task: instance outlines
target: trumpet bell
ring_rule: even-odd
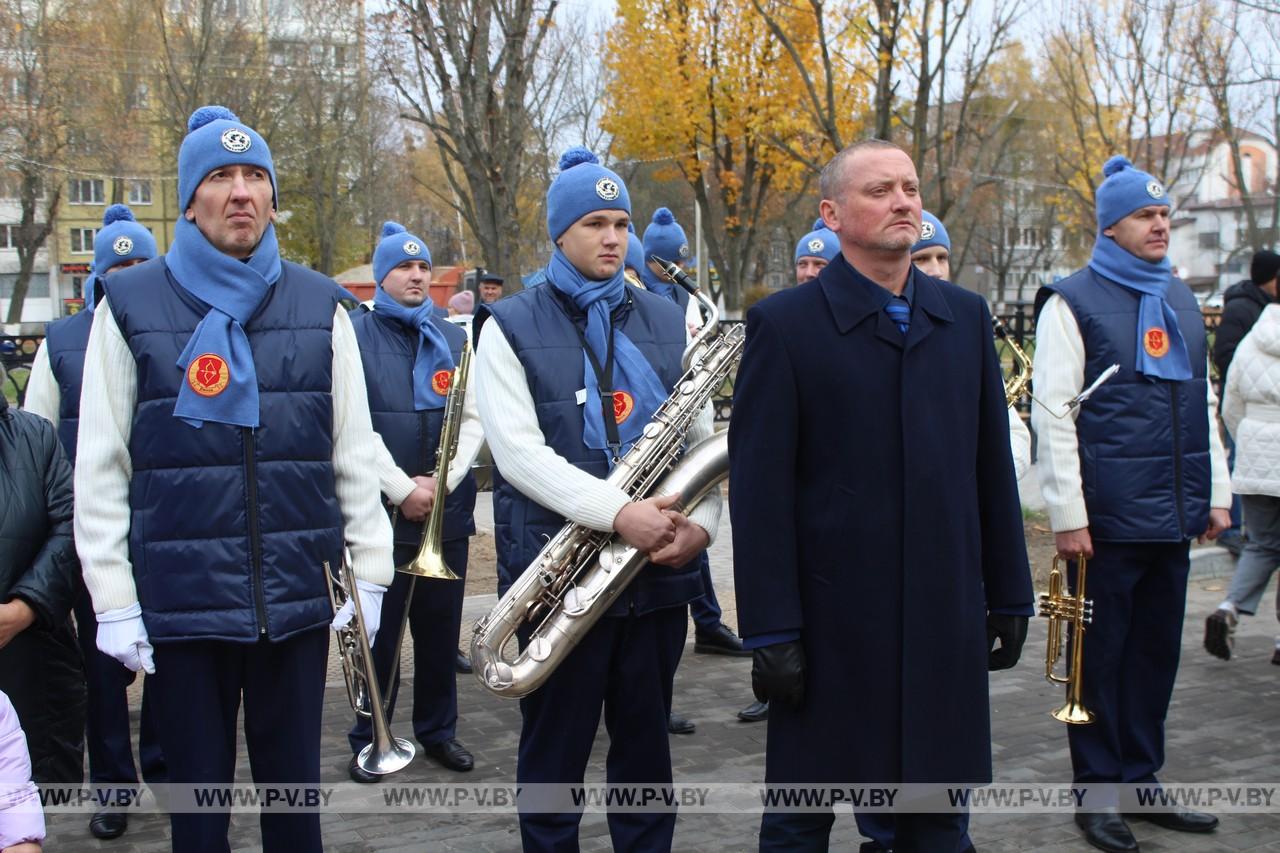
[[[407,739],[393,736],[391,749],[375,750],[375,744],[372,743],[364,747],[357,757],[356,763],[362,770],[375,775],[387,775],[400,770],[409,765],[415,756],[416,749]]]
[[[443,580],[461,580],[460,576],[453,572],[446,564],[441,553],[433,549],[423,549],[410,561],[396,567],[396,571],[418,577]]]
[[[1093,714],[1089,711],[1075,698],[1070,698],[1064,705],[1050,713],[1054,718],[1064,723],[1076,725],[1088,724],[1093,722]]]

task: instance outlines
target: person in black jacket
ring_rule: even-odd
[[[79,783],[83,781],[83,735],[85,720],[85,685],[80,653],[70,618],[80,571],[72,535],[72,471],[52,426],[41,417],[12,409],[0,394],[0,505],[6,509],[0,514],[0,690],[10,697],[30,745],[33,781],[40,783]],[[5,375],[0,367],[0,387]]]
[[[1227,372],[1239,343],[1254,325],[1265,307],[1277,299],[1277,275],[1280,271],[1280,254],[1265,249],[1254,254],[1251,264],[1250,278],[1230,287],[1224,294],[1224,306],[1219,325],[1216,331],[1212,355],[1222,387],[1225,388]],[[1219,538],[1217,543],[1238,557],[1243,546],[1241,503],[1239,497],[1234,497],[1231,509],[1232,528]],[[1230,467],[1234,470],[1234,440],[1227,434],[1226,441]]]
[[[1254,254],[1251,264],[1250,278],[1232,286],[1224,293],[1224,305],[1213,348],[1213,358],[1221,381],[1225,383],[1227,371],[1239,343],[1251,329],[1266,306],[1277,299],[1277,276],[1280,271],[1280,254],[1265,249]]]

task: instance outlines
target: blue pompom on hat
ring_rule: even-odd
[[[827,227],[822,217],[820,215],[814,222],[811,230],[815,231],[823,229]]]
[[[640,238],[634,233],[628,233],[628,247],[623,266],[633,269],[638,273],[645,268],[646,256],[644,248]]]
[[[948,232],[942,222],[934,215],[927,211],[922,211],[922,221],[920,238],[911,249],[911,254],[936,246],[941,246],[950,251],[951,243]]]
[[[1129,159],[1120,154],[1107,160],[1103,168],[1104,180],[1097,190],[1095,199],[1099,232],[1110,227],[1123,218],[1144,207],[1155,205],[1169,207],[1170,203],[1164,185],[1152,175],[1136,168]]]
[[[136,221],[132,210],[123,204],[113,204],[106,209],[103,216],[103,225],[94,236],[94,269],[97,275],[104,275],[113,267],[121,263],[135,259],[146,260],[156,257],[158,250],[156,240],[148,229]]]
[[[798,242],[795,249],[794,263],[798,264],[803,257],[814,257],[821,258],[829,263],[838,255],[840,249],[838,235],[824,226],[820,218],[815,224],[815,229],[804,235]]]
[[[263,168],[270,176],[273,189],[273,207],[278,207],[278,189],[271,153],[264,139],[226,107],[214,105],[197,108],[188,119],[188,133],[181,145],[178,158],[179,209],[183,211],[189,209],[197,187],[210,172],[217,168],[233,165],[251,165]]]
[[[559,161],[560,172],[549,187],[546,201],[548,234],[554,242],[580,218],[597,210],[619,210],[630,214],[631,208],[629,195],[625,184],[617,174],[599,164],[598,158],[586,148],[575,146],[564,152]]]
[[[394,221],[386,221],[382,228],[382,236],[373,256],[372,264],[375,281],[380,286],[388,273],[397,266],[406,261],[424,261],[430,266],[432,262],[427,244],[420,238],[408,232],[404,226]]]
[[[691,255],[686,234],[669,208],[660,207],[653,214],[651,223],[647,226],[643,236],[643,249],[646,260],[654,254],[666,260],[678,263],[687,262]]]

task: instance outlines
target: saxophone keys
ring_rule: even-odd
[[[531,640],[526,649],[529,657],[538,662],[542,662],[548,659],[552,651],[551,644],[545,637],[536,637]]]

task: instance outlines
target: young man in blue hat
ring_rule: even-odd
[[[813,229],[798,241],[795,250],[795,262],[796,284],[802,284],[816,278],[823,268],[834,259],[839,252],[839,239],[835,233],[826,228],[822,220],[818,218],[813,225]]]
[[[1090,843],[1109,852],[1138,850],[1137,842],[1117,806],[1134,806],[1132,786],[1153,787],[1164,760],[1164,722],[1177,671],[1192,539],[1214,539],[1229,526],[1230,482],[1215,419],[1217,403],[1207,372],[1208,355],[1201,311],[1187,286],[1174,275],[1168,258],[1170,205],[1163,183],[1119,155],[1107,161],[1096,197],[1098,233],[1089,266],[1037,293],[1037,345],[1033,364],[1037,396],[1051,411],[1033,408],[1033,425],[1039,437],[1039,473],[1058,553],[1064,558],[1089,557],[1086,587],[1095,609],[1083,643],[1083,705],[1095,715],[1092,724],[1068,726],[1074,779],[1090,792],[1075,819]],[[1207,832],[1217,827],[1217,817],[1179,809],[1131,815],[1178,831]],[[1069,414],[1066,404],[1114,364],[1120,369]]]
[[[481,419],[502,478],[494,498],[500,594],[530,566],[546,540],[568,521],[602,531],[616,531],[626,542],[649,553],[654,565],[646,567],[538,690],[521,700],[522,723],[517,770],[517,784],[581,785],[602,711],[610,734],[607,780],[611,783],[670,783],[672,776],[667,727],[673,681],[686,633],[686,605],[703,593],[696,556],[708,547],[721,511],[718,496],[709,497],[687,517],[666,510],[670,497],[658,496],[632,502],[624,491],[606,482],[614,458],[625,454],[675,385],[688,338],[683,312],[665,298],[624,284],[623,273],[631,205],[624,182],[583,148],[567,151],[547,195],[547,231],[557,247],[547,268],[548,282],[480,309],[476,323],[476,389]],[[617,850],[670,851],[676,812],[663,808],[648,813],[609,813],[610,835]],[[525,851],[576,850],[580,813],[520,813],[520,828]],[[689,436],[693,442],[712,433],[709,406]]]
[[[365,626],[375,641],[382,595],[392,576],[391,530],[381,506],[364,378],[356,337],[333,280],[281,259],[275,236],[276,180],[270,152],[264,139],[224,107],[202,107],[192,114],[178,157],[179,218],[168,254],[106,278],[86,351],[76,471],[76,539],[98,623],[97,647],[134,670],[147,670],[171,783],[227,783],[234,779],[237,717],[243,696],[244,729],[255,782],[309,785],[319,781],[319,739],[331,624],[347,624],[353,604],[333,615],[324,563],[336,569],[349,549]],[[229,812],[171,812],[172,841],[175,851],[226,851]],[[320,851],[319,814],[262,812],[263,849],[273,851]]]
[[[37,352],[27,388],[25,409],[49,419],[58,431],[60,441],[73,466],[75,460],[84,359],[95,307],[103,292],[99,280],[157,256],[157,244],[151,232],[136,221],[131,209],[116,203],[104,211],[103,226],[95,233],[93,271],[85,285],[83,311],[50,324]],[[90,783],[107,788],[139,781],[131,744],[127,690],[137,674],[96,648],[97,625],[90,596],[82,589],[74,608],[87,681],[87,737]],[[164,765],[154,721],[154,707],[144,682],[139,747],[143,778],[150,783],[166,781]],[[128,813],[106,805],[90,819],[90,832],[103,840],[118,837],[128,829]]]
[[[407,564],[415,558],[439,487],[434,476],[447,395],[468,333],[463,328],[436,315],[429,293],[432,270],[428,244],[397,223],[387,222],[372,260],[377,286],[373,310],[352,320],[360,349],[374,430],[377,434],[378,474],[382,492],[394,512],[395,566]],[[483,439],[472,392],[466,395],[456,455],[450,463],[442,540],[443,561],[461,579],[416,578],[398,571],[382,604],[389,618],[372,649],[375,670],[388,700],[387,718],[393,718],[401,671],[391,671],[398,652],[399,622],[412,589],[408,618],[414,646],[413,731],[428,757],[452,771],[470,771],[473,766],[473,755],[456,739],[457,701],[455,667],[470,536],[474,534],[475,483],[470,471]],[[380,778],[359,768],[355,759],[372,738],[369,718],[359,717],[349,735],[353,756],[347,771],[356,782],[372,782]]]

